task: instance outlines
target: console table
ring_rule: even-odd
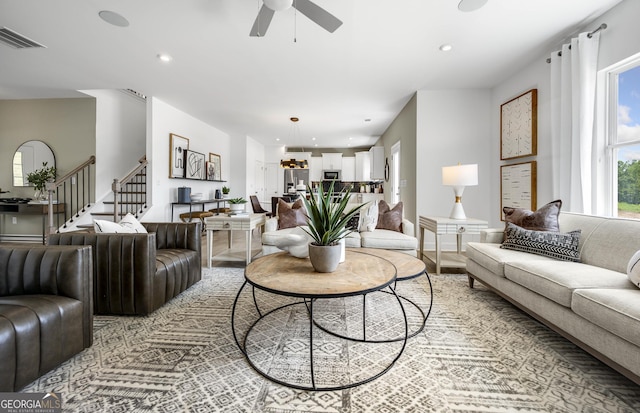
[[[419,216],[420,238],[419,256],[421,260],[424,255],[424,230],[426,229],[435,234],[435,254],[436,274],[439,275],[442,264],[441,240],[441,235],[446,234],[455,234],[457,239],[456,258],[453,262],[447,263],[448,266],[464,268],[466,265],[464,258],[461,254],[462,234],[479,235],[481,231],[488,228],[488,222],[483,220],[469,218],[462,220],[442,217],[424,216]]]
[[[0,202],[0,214],[27,215],[42,215],[42,236],[43,244],[46,244],[46,224],[49,207],[48,203],[37,203],[15,202]],[[53,203],[53,214],[65,213],[65,203]]]
[[[217,204],[216,208],[217,208],[219,212],[221,202],[224,208],[224,203],[228,201],[227,199],[208,199],[210,200],[205,200],[186,202],[171,202],[171,222],[173,222],[174,216],[174,206],[187,205],[189,206],[189,213],[191,214],[194,205],[200,205],[203,212],[206,204],[213,204],[213,203]]]

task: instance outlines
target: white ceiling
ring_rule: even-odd
[[[157,98],[233,136],[249,136],[266,145],[287,144],[308,147],[342,148],[373,145],[417,89],[490,88],[552,48],[586,23],[600,24],[592,20],[621,0],[491,0],[479,10],[466,13],[457,10],[458,0],[314,0],[344,23],[333,35],[292,9],[276,13],[265,37],[249,37],[261,0],[0,0],[0,27],[6,27],[47,46],[43,49],[14,49],[0,43],[0,99],[12,99],[78,96],[72,91],[91,89],[131,89]],[[124,16],[131,24],[124,28],[107,24],[97,16],[100,10],[111,10]],[[300,117],[298,135],[292,136],[290,116]],[[167,65],[156,59],[159,53],[170,53],[174,60]],[[453,44],[453,51],[444,54],[437,49],[444,43]]]

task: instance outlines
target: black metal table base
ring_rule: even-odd
[[[316,382],[316,374],[314,368],[314,357],[313,328],[318,326],[314,318],[314,302],[320,298],[306,299],[281,305],[263,314],[260,310],[255,295],[255,289],[252,288],[253,301],[258,314],[257,320],[253,322],[246,332],[242,341],[238,336],[235,325],[236,311],[242,292],[247,284],[246,280],[239,290],[233,303],[231,326],[235,342],[251,367],[258,373],[272,382],[295,389],[309,391],[331,391],[349,389],[373,381],[386,373],[393,366],[403,353],[409,336],[407,315],[401,299],[391,286],[387,287],[390,291],[383,291],[396,297],[404,322],[404,338],[380,341],[380,343],[402,342],[400,349],[391,362],[376,374],[355,382],[328,386],[319,386]],[[277,312],[297,305],[304,305],[307,309],[309,320],[309,349],[310,371],[310,386],[286,381],[269,374],[254,363],[247,349],[250,334],[261,321]],[[341,337],[327,331],[328,333],[346,340],[363,342],[362,340],[345,337]],[[378,343],[374,341],[363,341],[373,345]]]

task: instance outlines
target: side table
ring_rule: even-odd
[[[246,235],[246,254],[244,259],[248,265],[252,258],[251,249],[252,231],[256,228],[263,226],[266,221],[265,214],[254,214],[230,216],[223,214],[204,218],[205,225],[207,246],[207,253],[208,267],[211,267],[213,256],[213,230],[219,230],[228,231],[228,248],[231,249],[232,241],[232,231],[236,230],[241,231],[245,231]]]
[[[424,246],[424,230],[426,229],[435,234],[435,254],[436,274],[439,276],[442,262],[440,237],[444,234],[455,234],[457,238],[457,254],[461,255],[462,235],[464,234],[475,235],[480,234],[481,231],[488,228],[488,222],[483,220],[469,218],[462,220],[442,217],[424,216],[419,216],[420,236],[420,247],[419,256],[421,260],[424,256],[423,252]]]

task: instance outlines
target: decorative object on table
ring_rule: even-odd
[[[189,149],[189,139],[175,134],[170,134],[170,159],[169,178],[184,178],[185,174],[184,151]]]
[[[248,201],[245,199],[240,197],[238,198],[233,198],[228,200],[230,207],[231,212],[244,212],[245,208],[245,205]]]
[[[504,207],[521,208],[527,209],[535,211],[537,207],[537,165],[536,161],[532,161],[510,165],[501,165],[501,219],[504,220]]]
[[[56,177],[56,168],[52,166],[47,168],[48,162],[43,162],[43,166],[41,169],[35,170],[27,175],[27,181],[34,185],[35,190],[34,199],[39,201],[47,198],[46,189],[46,183],[50,182],[54,182]]]
[[[202,180],[206,178],[205,169],[205,154],[189,150],[184,151],[185,178]]]
[[[230,188],[226,186],[223,186],[222,189],[223,198],[228,198],[230,192]]]
[[[352,230],[346,227],[353,216],[357,214],[362,206],[361,204],[345,213],[350,197],[350,187],[346,187],[338,196],[334,196],[334,182],[331,182],[330,186],[326,193],[321,186],[316,196],[312,196],[308,199],[303,198],[308,217],[307,222],[308,228],[302,228],[314,239],[309,245],[309,255],[313,268],[318,272],[332,272],[336,270],[341,258],[342,247],[340,243]],[[339,198],[338,202],[332,201]]]
[[[464,220],[466,217],[461,201],[465,186],[474,186],[478,184],[478,177],[477,164],[473,164],[461,165],[459,164],[455,166],[442,167],[442,184],[448,186],[452,186],[455,194],[455,202],[450,215],[450,219],[457,219]]]
[[[215,196],[214,194],[215,199],[222,199],[222,194],[220,189],[216,189],[215,192]]]
[[[500,136],[501,140],[501,160],[511,159],[537,155],[537,89],[532,89],[517,97],[501,105],[501,132]]]
[[[181,203],[190,203],[191,201],[191,188],[189,187],[179,187],[178,189],[177,187],[178,193],[178,202]]]
[[[221,155],[213,153],[209,153],[209,160],[207,163],[207,180],[221,181]]]
[[[190,200],[193,202],[201,201],[203,198],[203,194],[201,193],[192,193],[190,196]]]

